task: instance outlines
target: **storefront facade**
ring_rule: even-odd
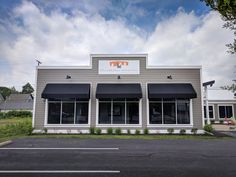
[[[180,67],[156,66],[148,66],[147,54],[129,55],[91,55],[91,63],[89,66],[77,67],[61,67],[37,66],[36,83],[36,95],[34,109],[33,125],[36,132],[47,128],[49,133],[84,133],[88,132],[90,127],[100,127],[104,133],[110,127],[123,129],[121,131],[140,129],[141,131],[148,127],[150,133],[165,133],[168,128],[174,128],[177,132],[181,129],[185,129],[190,132],[192,128],[202,129],[204,123],[202,105],[201,70],[201,66],[184,66]]]

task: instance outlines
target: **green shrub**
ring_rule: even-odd
[[[173,134],[174,130],[174,128],[168,128],[167,131],[169,134]]]
[[[130,129],[127,129],[127,134],[130,135],[131,133]]]
[[[115,131],[116,136],[117,135],[121,135],[121,129],[120,128],[116,128]]]
[[[191,131],[194,135],[196,135],[198,130],[197,128],[192,128]]]
[[[47,128],[43,128],[44,133],[46,134],[48,131],[48,129]]]
[[[181,129],[180,132],[181,136],[182,135],[186,134],[186,130],[185,129]]]
[[[208,132],[213,132],[214,129],[213,128],[211,124],[207,124],[204,126],[204,130]]]
[[[3,126],[0,127],[0,138],[4,137],[20,135],[31,135],[33,130],[32,125],[32,121],[30,119],[26,119],[23,121],[18,123],[12,124],[7,125]]]
[[[101,134],[101,129],[100,128],[96,128],[95,131],[96,134],[99,135]]]
[[[21,118],[26,117],[32,117],[32,112],[28,111],[11,111],[7,112],[1,112],[0,114],[0,118],[6,118],[19,117],[23,117]]]
[[[89,128],[90,134],[95,134],[95,128],[94,127],[91,127]]]
[[[223,124],[224,122],[224,120],[220,120],[220,124]]]
[[[147,134],[145,135],[149,134],[149,132],[148,128],[145,128],[144,130],[144,134]]]
[[[136,135],[139,135],[140,134],[140,130],[138,129],[136,129],[135,132]]]
[[[113,128],[108,128],[107,130],[107,134],[112,135],[113,133]]]

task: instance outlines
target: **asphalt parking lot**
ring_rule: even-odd
[[[145,177],[186,177],[217,177],[236,177],[236,140],[231,139],[229,140],[133,140],[111,139],[96,139],[56,138],[28,138],[24,139],[17,139],[11,144],[0,148],[0,177],[76,177],[80,176],[91,177],[100,177],[104,176],[115,177],[138,177],[136,176]]]

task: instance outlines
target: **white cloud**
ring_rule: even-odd
[[[185,13],[182,9],[174,16],[158,23],[154,31],[148,37],[140,31],[143,31],[137,27],[129,26],[120,18],[113,20],[107,20],[97,13],[89,15],[79,10],[73,12],[73,15],[68,15],[58,10],[48,14],[46,14],[31,2],[25,1],[13,11],[12,19],[4,24],[0,23],[0,36],[2,40],[0,42],[0,84],[10,86],[14,85],[19,86],[24,84],[29,81],[34,84],[34,79],[35,59],[40,59],[44,65],[81,65],[88,64],[90,53],[149,53],[150,64],[159,65],[203,64],[204,80],[216,79],[218,85],[228,84],[234,77],[233,72],[235,61],[234,56],[227,54],[225,44],[231,41],[233,37],[230,31],[220,28],[224,24],[216,13],[210,13],[205,16],[199,17],[192,13]]]

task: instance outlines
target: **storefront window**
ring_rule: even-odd
[[[83,103],[83,102],[81,103],[77,102],[76,105],[76,112],[75,123],[78,124],[88,124],[88,104],[87,102]]]
[[[139,103],[137,102],[127,102],[127,116],[126,123],[129,124],[139,124]]]
[[[190,100],[188,99],[161,99],[157,100],[153,100],[149,101],[149,120],[150,124],[190,124]]]
[[[49,100],[48,103],[48,124],[88,124],[88,101],[83,101],[79,102],[74,100],[75,101],[58,101],[52,100],[54,101]]]
[[[214,106],[208,106],[209,112],[209,118],[213,119],[214,118],[213,107]],[[206,118],[206,106],[204,106],[204,118]]]
[[[111,102],[103,102],[99,104],[99,123],[102,124],[111,124]]]
[[[149,111],[149,115],[150,123],[153,124],[162,124],[162,103],[160,102],[150,102]]]
[[[180,124],[190,124],[190,105],[188,100],[177,100],[177,123]]]
[[[139,101],[123,100],[119,99],[121,100],[111,100],[109,101],[99,100],[99,124],[139,124]]]
[[[222,118],[226,118],[224,117],[228,118],[231,118],[233,115],[232,106],[219,106],[219,117]]]
[[[61,109],[61,105],[60,101],[59,103],[55,103],[54,102],[47,104],[49,105],[48,108],[48,124],[60,124],[60,115]]]

